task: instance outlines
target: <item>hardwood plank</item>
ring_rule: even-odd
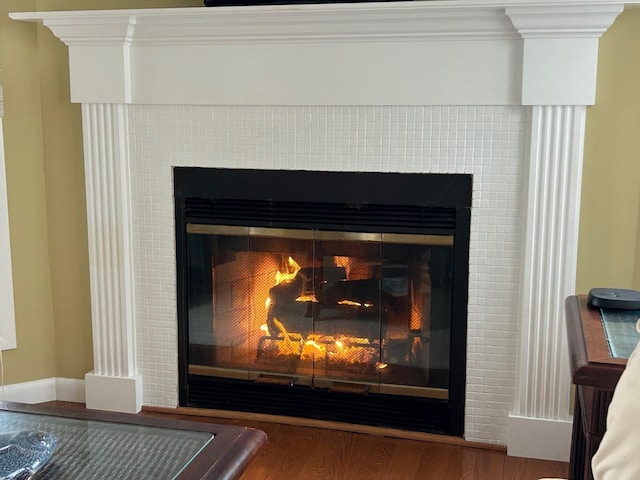
[[[517,457],[506,457],[503,479],[518,480],[537,480],[545,477],[556,478],[560,478],[562,473],[560,462],[555,462],[542,460]]]
[[[505,460],[503,478],[510,478],[513,480],[524,480],[526,477],[526,458],[518,457],[506,457]]]
[[[564,479],[568,479],[569,477],[569,463],[565,462],[559,462],[560,466],[560,473],[559,477]]]
[[[504,466],[505,460],[505,455],[501,453],[497,452],[478,450],[477,455],[474,480],[492,480],[503,479]]]
[[[435,444],[428,444],[424,450],[421,461],[418,478],[422,479],[443,480],[473,480],[475,473],[475,467],[477,456],[477,449],[455,447],[451,445]]]
[[[306,454],[309,458],[296,480],[327,480],[336,479],[337,464],[342,456],[345,449],[351,440],[352,434],[348,432],[328,431],[322,431],[315,446]]]
[[[320,434],[320,430],[301,427],[287,426],[283,425],[281,429],[287,432],[278,443],[273,455],[271,455],[275,462],[274,468],[267,477],[262,477],[266,480],[280,480],[284,478],[298,478],[304,470],[309,459],[308,452],[317,440]]]
[[[371,435],[357,434],[352,434],[343,451],[338,460],[338,464],[336,470],[336,479],[369,480],[370,468],[370,461],[369,454],[377,438]]]
[[[360,470],[363,479],[381,480],[383,472],[382,471],[389,462],[392,455],[397,446],[397,445],[389,442],[387,438],[380,436],[371,436],[369,443],[369,447],[366,453],[366,460]]]
[[[423,452],[425,448],[425,442],[421,442],[410,440],[394,440],[386,438],[387,443],[391,440],[395,447],[392,455],[389,461],[383,470],[381,478],[385,480],[406,480],[416,478]]]

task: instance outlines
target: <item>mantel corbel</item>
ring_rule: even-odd
[[[599,38],[611,25],[615,19],[624,9],[624,3],[594,4],[570,4],[561,3],[554,5],[514,5],[506,8],[505,12],[523,39],[522,66],[522,105],[593,105],[595,100],[598,48]]]

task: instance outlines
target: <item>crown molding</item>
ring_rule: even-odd
[[[548,5],[510,6],[505,9],[505,13],[512,21],[519,34],[525,39],[564,38],[598,38],[608,29],[615,19],[623,10],[625,5],[621,2],[604,4],[600,3],[586,4],[559,3],[555,5]]]
[[[12,19],[39,22],[46,26],[67,45],[146,45],[264,43],[280,42],[385,41],[513,38],[518,35],[531,36],[588,34],[599,35],[607,28],[611,15],[619,13],[625,3],[638,3],[638,1],[585,0],[521,1],[434,0],[369,3],[279,5],[207,8],[203,7],[183,8],[10,13]]]
[[[409,2],[267,6],[130,10],[110,11],[49,12],[10,14],[13,19],[39,21],[49,28],[67,45],[201,45],[257,43],[359,42],[456,39],[479,39],[514,37],[517,33],[500,7],[470,8],[450,7],[441,2]]]

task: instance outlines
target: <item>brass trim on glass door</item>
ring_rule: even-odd
[[[406,244],[432,246],[451,246],[455,243],[453,235],[429,235],[411,234],[332,231],[305,229],[294,229],[259,227],[251,227],[220,225],[187,224],[186,231],[191,234],[211,234],[235,236],[245,236],[268,237],[310,240],[345,241],[376,242],[399,244]]]

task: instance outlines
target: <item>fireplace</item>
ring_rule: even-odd
[[[598,39],[630,1],[435,0],[427,2],[385,2],[342,4],[70,12],[35,12],[12,14],[12,18],[40,22],[69,46],[71,101],[82,104],[91,285],[94,370],[84,378],[88,408],[136,412],[144,406],[173,408],[179,404],[180,379],[177,350],[185,347],[177,327],[176,248],[173,172],[175,167],[413,174],[465,174],[473,176],[473,204],[470,225],[464,439],[508,446],[510,454],[552,459],[567,458],[571,427],[570,386],[564,330],[563,299],[575,289],[582,153],[587,105],[594,105]]]
[[[362,172],[331,172],[178,168],[174,168],[176,218],[180,385],[180,405],[296,416],[432,432],[463,435],[464,418],[469,240],[472,176],[463,174],[389,174]]]

